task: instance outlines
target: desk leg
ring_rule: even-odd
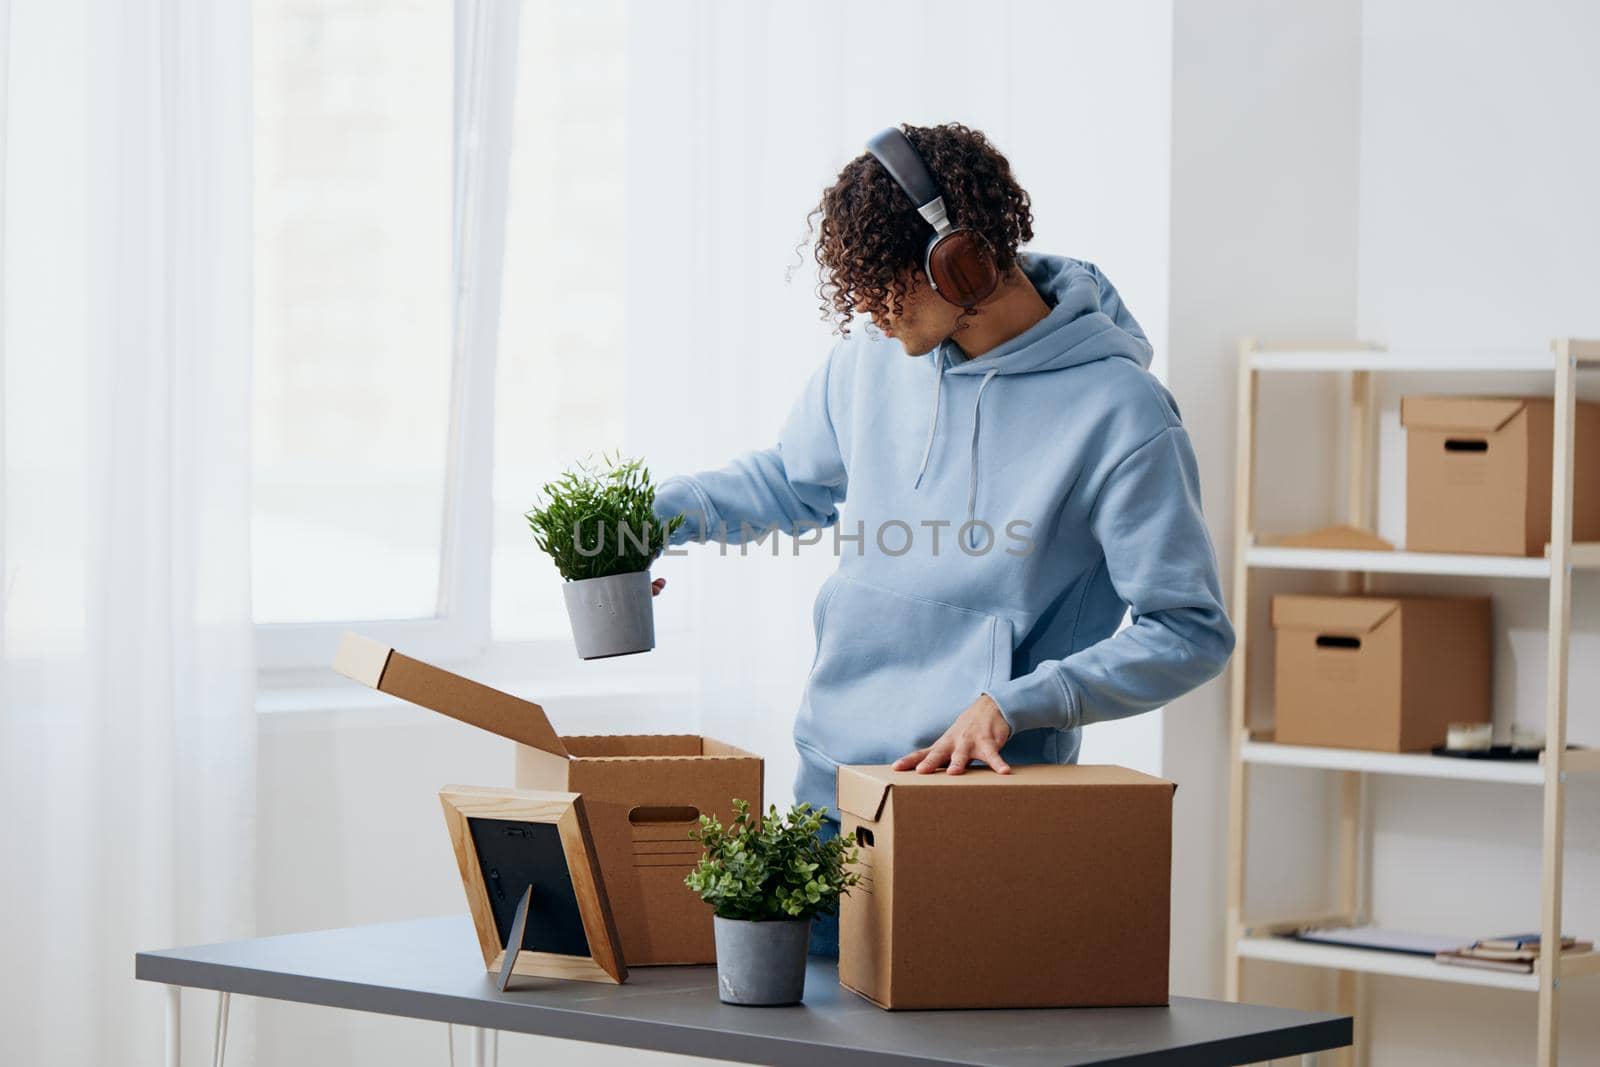
[[[231,997],[229,992],[223,991],[218,993],[217,1014],[214,1034],[213,1067],[224,1067]]]
[[[181,987],[168,984],[165,988],[166,997],[165,1014],[165,1053],[164,1062],[167,1067],[181,1067]]]
[[[498,1067],[498,1059],[499,1031],[479,1028],[471,1028],[472,1040],[472,1067]],[[452,1050],[451,1064],[454,1063]]]

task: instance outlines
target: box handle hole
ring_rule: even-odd
[[[1480,438],[1447,438],[1444,443],[1444,447],[1447,452],[1468,452],[1479,453],[1486,452],[1489,446],[1487,440]]]
[[[872,847],[874,844],[874,836],[871,830],[864,826],[856,826],[855,835],[857,845],[864,847]]]
[[[1316,646],[1323,648],[1359,649],[1362,641],[1357,637],[1342,635],[1318,635],[1316,639]]]
[[[642,805],[631,808],[628,815],[629,823],[636,826],[653,824],[693,822],[698,820],[700,813],[695,806],[652,806]]]

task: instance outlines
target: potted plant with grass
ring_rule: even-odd
[[[736,816],[727,828],[715,817],[703,815],[691,836],[703,846],[703,856],[684,882],[713,907],[719,994],[723,1002],[744,1005],[780,1005],[797,1003],[802,999],[812,917],[836,914],[841,896],[858,882],[859,875],[848,867],[857,861],[858,851],[836,836],[825,841],[819,833],[826,810],[799,803],[781,817],[774,805],[764,820],[752,816],[748,801],[734,800]]]
[[[551,557],[566,583],[563,589],[578,655],[585,660],[649,651],[655,644],[649,568],[685,519],[680,514],[663,523],[654,516],[655,486],[642,460],[610,457],[598,468],[581,461],[544,487],[534,507],[525,515],[538,547]]]

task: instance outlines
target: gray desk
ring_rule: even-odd
[[[151,982],[432,1020],[460,1025],[784,1067],[914,1067],[961,1064],[1031,1067],[1106,1064],[1170,1067],[1251,1063],[1280,1057],[1303,1056],[1350,1044],[1353,1021],[1343,1016],[1185,998],[1158,1008],[927,1012],[884,1012],[839,986],[833,964],[812,960],[802,1007],[745,1009],[719,1003],[712,967],[635,968],[624,986],[518,978],[509,993],[497,993],[486,973],[469,919],[464,916],[383,924],[137,954],[136,977]]]

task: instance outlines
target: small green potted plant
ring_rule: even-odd
[[[836,836],[824,841],[819,834],[826,809],[813,810],[809,804],[797,804],[781,817],[774,805],[764,820],[752,816],[747,800],[734,800],[736,818],[725,828],[716,817],[703,815],[691,836],[703,846],[703,856],[684,882],[713,907],[719,994],[724,1003],[747,1005],[780,1005],[797,1003],[802,999],[812,917],[837,913],[841,894],[858,883],[859,875],[848,867],[858,860],[858,851]]]
[[[538,547],[550,556],[565,581],[563,592],[578,654],[584,660],[646,652],[655,647],[650,568],[684,520],[681,514],[663,523],[654,516],[655,486],[641,460],[610,457],[598,469],[581,461],[544,486],[535,506],[525,514]]]

